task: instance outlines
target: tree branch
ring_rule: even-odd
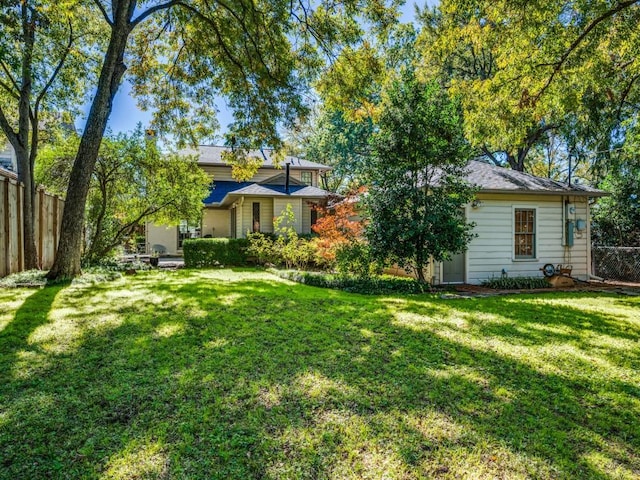
[[[639,74],[632,77],[630,81],[623,91],[621,97],[616,114],[616,118],[621,121],[622,110],[625,102],[635,82],[640,78],[640,74]]]
[[[12,97],[16,99],[20,98],[18,93],[16,93],[12,87],[4,81],[0,80],[0,87],[1,87]]]
[[[615,7],[605,12],[601,15],[593,20],[586,28],[571,44],[558,61],[548,64],[540,64],[536,67],[553,66],[554,68],[545,84],[537,94],[532,99],[533,104],[535,104],[553,81],[555,77],[560,71],[568,58],[577,48],[596,26],[623,10],[640,2],[640,0],[626,0],[628,1],[621,2]]]
[[[501,162],[495,157],[495,153],[489,150],[487,146],[486,145],[482,145],[481,149],[484,155],[488,157],[494,165],[499,166],[501,166]]]
[[[15,79],[11,74],[11,73],[5,63],[5,62],[0,59],[0,65],[5,73],[9,79],[14,89],[18,92],[20,91],[20,87]]]
[[[45,96],[55,80],[62,68],[66,60],[75,39],[73,35],[73,27],[70,19],[68,20],[69,28],[69,39],[66,47],[57,65],[49,79],[41,91],[36,98],[33,109],[35,114],[38,114],[39,107],[41,102]]]
[[[227,57],[238,69],[244,79],[245,83],[249,83],[242,64],[233,56],[223,39],[223,37],[216,23],[192,6],[180,1],[176,1],[174,4],[182,7],[191,12],[198,17],[212,28],[219,44]]]
[[[106,10],[101,1],[102,0],[93,0],[93,3],[97,6],[104,18],[107,23],[111,26],[113,26],[113,21],[110,19],[108,14]]]
[[[179,0],[170,0],[170,1],[152,6],[140,14],[140,15],[130,22],[130,28],[134,29],[133,28],[157,11],[165,10],[177,5],[188,6]]]
[[[0,106],[0,127],[4,133],[7,137],[10,143],[15,146],[19,143],[18,137],[16,132],[11,126],[3,110],[2,106]]]

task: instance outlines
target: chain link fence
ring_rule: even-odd
[[[592,248],[592,258],[594,274],[605,279],[632,282],[640,282],[640,248],[634,247],[605,247],[599,246]]]

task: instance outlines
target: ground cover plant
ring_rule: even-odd
[[[290,283],[267,272],[220,270],[151,271],[97,285],[55,285],[40,289],[0,289],[0,478],[243,478],[637,478],[640,474],[640,298],[606,294],[557,292],[466,299],[442,300],[436,295],[366,296]]]

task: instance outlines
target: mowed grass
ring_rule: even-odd
[[[151,272],[100,285],[0,291],[0,478],[48,479],[53,478],[221,478],[391,478],[640,478],[640,299],[612,294],[558,293],[450,300],[431,295],[399,297],[363,296],[293,284],[261,271],[206,271]]]

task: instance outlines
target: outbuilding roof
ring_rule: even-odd
[[[539,177],[526,173],[492,165],[481,161],[473,160],[468,163],[466,180],[483,192],[510,193],[563,194],[569,195],[598,197],[608,195],[604,191],[582,184],[568,184],[546,178]]]
[[[291,168],[297,169],[332,170],[329,166],[292,156],[286,156],[282,161],[278,167],[274,164],[274,149],[266,149],[248,151],[249,156],[262,159],[263,163],[261,168],[281,168],[287,163],[291,164]],[[198,155],[198,163],[202,165],[212,165],[229,166],[222,158],[222,152],[231,152],[231,148],[223,146],[214,146],[200,145],[197,150],[191,149],[183,150],[181,153],[188,155]]]

